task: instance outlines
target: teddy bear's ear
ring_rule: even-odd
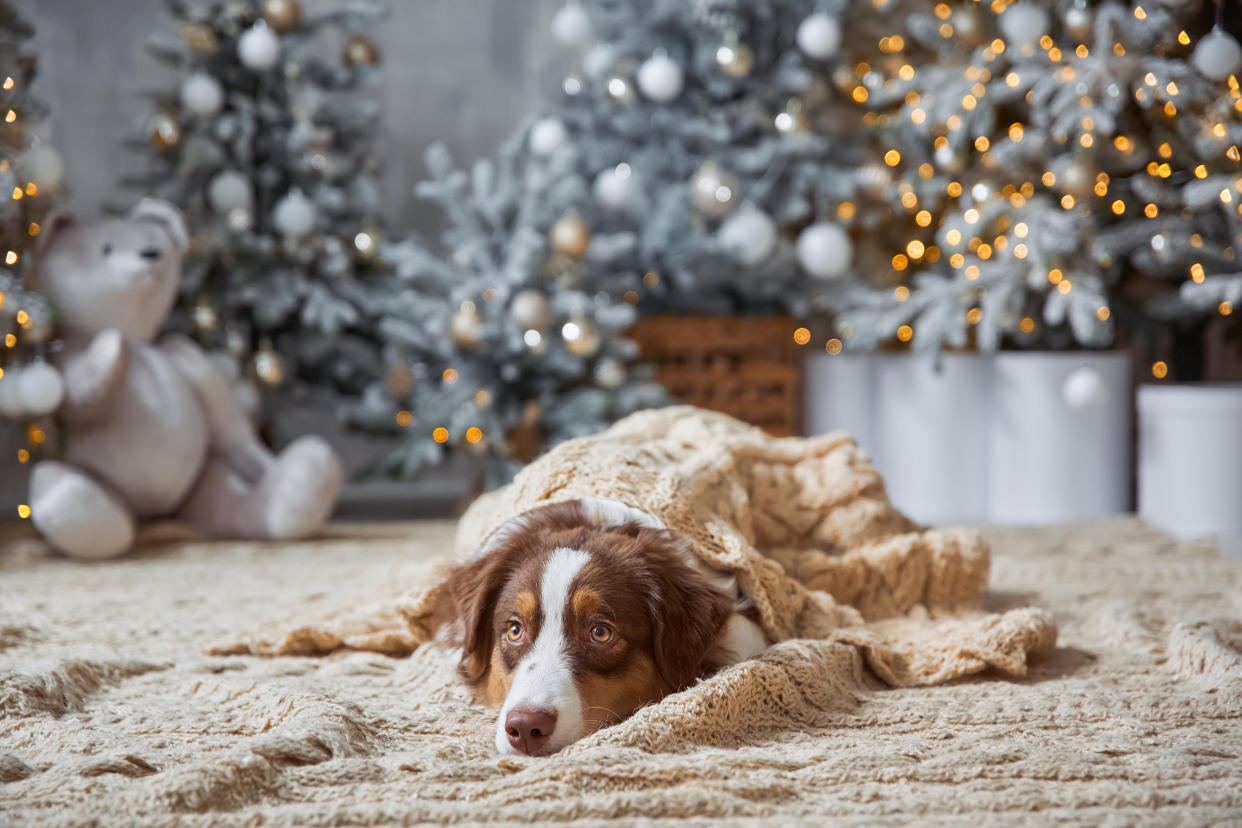
[[[188,233],[183,213],[174,205],[164,200],[148,198],[144,198],[129,212],[129,219],[136,221],[145,221],[159,224],[164,228],[171,238],[179,253],[185,253],[189,245]]]
[[[50,212],[39,227],[39,232],[35,249],[35,258],[41,258],[54,241],[55,237],[63,230],[72,225],[75,221],[73,217],[67,210],[58,209]]]

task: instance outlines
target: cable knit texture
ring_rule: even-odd
[[[498,757],[492,744],[496,713],[472,703],[443,653],[431,645],[401,657],[347,649],[347,645],[407,653],[418,638],[396,609],[405,584],[427,583],[454,542],[449,523],[337,525],[318,540],[275,544],[187,542],[139,549],[133,557],[87,565],[56,558],[38,540],[0,537],[0,824],[123,826],[362,826],[499,822],[602,824],[623,814],[635,822],[715,825],[866,824],[1234,824],[1242,809],[1242,561],[1222,559],[1210,543],[1178,544],[1130,519],[1057,529],[987,531],[995,556],[983,615],[928,621],[937,611],[916,608],[826,639],[786,639],[755,660],[734,666],[548,758]],[[1061,625],[1060,644],[1017,680],[998,680],[999,670],[936,686],[892,689],[866,667],[867,648],[899,649],[894,661],[962,669],[1021,650],[1022,631],[1038,628],[1013,608],[1033,604],[1048,609]],[[337,650],[322,656],[204,655],[202,645],[247,629],[272,629],[269,647],[286,639],[305,651]],[[979,653],[961,651],[966,640],[978,641]],[[387,617],[352,608],[386,607]],[[920,680],[948,676],[918,669]],[[862,595],[862,577],[848,586]]]
[[[808,439],[775,438],[725,415],[688,407],[672,407],[633,414],[599,435],[565,442],[525,468],[509,486],[479,498],[460,521],[454,553],[462,560],[504,522],[538,506],[586,497],[614,499],[656,515],[708,564],[735,576],[743,592],[755,602],[765,631],[774,643],[794,639],[830,640],[856,646],[873,672],[892,686],[935,684],[991,667],[1015,677],[1025,674],[1028,657],[1043,655],[1056,644],[1056,623],[1040,609],[1014,609],[1000,616],[977,611],[990,571],[989,548],[976,531],[924,529],[905,518],[888,502],[880,476],[853,440],[843,433]],[[398,602],[287,631],[265,631],[217,646],[220,654],[316,654],[344,647],[403,655],[435,636],[429,622],[439,586],[435,579],[414,589]]]

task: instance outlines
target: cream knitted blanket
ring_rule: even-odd
[[[710,565],[735,575],[743,592],[754,600],[770,640],[809,639],[836,641],[859,647],[872,671],[892,686],[934,684],[992,667],[1015,677],[1025,674],[1027,658],[1048,652],[1056,642],[1056,626],[1043,610],[1019,608],[995,615],[976,611],[987,585],[990,561],[988,547],[975,531],[921,529],[897,512],[885,497],[882,480],[853,441],[842,433],[811,439],[775,438],[729,417],[689,407],[672,407],[633,414],[599,435],[565,442],[525,468],[510,486],[479,498],[460,521],[455,551],[460,559],[509,518],[537,506],[583,497],[612,498],[656,515]],[[218,653],[308,654],[344,647],[403,655],[435,636],[430,624],[438,583],[421,584],[399,602],[293,630],[275,638],[263,634],[217,647]]]

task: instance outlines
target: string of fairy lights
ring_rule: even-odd
[[[1097,346],[1111,342],[1117,257],[1084,257],[1080,248],[1049,250],[1046,242],[1048,206],[1106,232],[1140,216],[1154,228],[1147,240],[1155,259],[1169,258],[1180,243],[1164,228],[1169,217],[1189,221],[1210,205],[1203,199],[1168,199],[1169,192],[1133,180],[1144,175],[1154,182],[1183,186],[1188,181],[1204,181],[1221,207],[1242,215],[1242,171],[1237,168],[1242,127],[1237,44],[1221,27],[1224,5],[1217,5],[1217,25],[1200,37],[1181,27],[1169,36],[1140,28],[1164,25],[1170,12],[1150,13],[1142,6],[1091,9],[1077,1],[1060,22],[1062,40],[1052,37],[1053,21],[1042,5],[1000,0],[926,4],[930,14],[904,18],[921,31],[887,34],[874,41],[878,50],[833,73],[838,87],[862,109],[862,122],[882,144],[876,153],[894,178],[895,212],[910,220],[908,236],[892,254],[888,312],[908,304],[909,315],[885,331],[888,339],[904,344],[915,340],[918,314],[931,300],[921,274],[943,275],[968,327],[978,326],[987,311],[988,293],[1016,280],[1023,291],[1087,303],[1099,334],[1082,345]],[[1017,346],[1039,345],[1042,321],[1030,303],[1004,325]],[[1233,239],[1188,233],[1189,250],[1209,250],[1220,265],[1234,260]],[[856,319],[842,313],[824,347],[830,355],[845,352],[857,328]],[[1182,278],[1199,285],[1212,281],[1206,258],[1191,261]],[[1150,61],[1130,83],[1139,49],[1126,43],[1145,37]],[[1221,297],[1213,309],[1220,316],[1232,315],[1235,301]],[[1153,378],[1169,376],[1167,361],[1152,363]],[[848,219],[858,208],[844,201],[837,214]],[[877,0],[875,6],[889,11],[900,3]]]
[[[19,464],[29,464],[49,441],[53,427],[49,416],[59,400],[62,387],[57,374],[49,386],[48,377],[55,372],[45,362],[53,330],[53,310],[44,298],[28,288],[30,255],[61,179],[62,163],[54,148],[40,140],[34,127],[43,109],[28,91],[35,73],[34,60],[21,54],[20,42],[28,36],[27,30],[10,17],[0,29],[0,141],[0,295],[0,416],[21,422],[23,443],[15,450]],[[23,519],[30,517],[29,505],[20,504],[16,513]]]

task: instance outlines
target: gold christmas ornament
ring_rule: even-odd
[[[394,397],[400,399],[407,398],[412,394],[414,385],[414,375],[408,364],[403,361],[399,361],[390,366],[387,377],[387,384]]]
[[[454,343],[461,347],[470,348],[477,347],[482,341],[481,327],[482,319],[473,303],[465,302],[450,320],[450,335]]]
[[[577,213],[571,211],[558,220],[552,227],[549,232],[550,243],[554,250],[576,259],[585,258],[589,249],[591,241],[591,235],[589,227]]]
[[[193,319],[197,328],[202,331],[212,331],[217,327],[218,321],[218,317],[216,312],[206,297],[200,297],[197,301],[193,313]]]
[[[302,9],[298,0],[263,0],[262,7],[262,16],[267,24],[278,33],[283,34],[293,31],[301,24],[302,16]]]
[[[179,144],[181,137],[181,129],[179,124],[172,116],[165,112],[158,112],[150,118],[147,125],[147,133],[152,144],[158,151],[164,151],[174,148]]]
[[[734,207],[736,200],[736,182],[732,176],[722,170],[711,160],[705,161],[691,181],[692,201],[697,208],[708,214],[719,216],[726,214]]]
[[[561,334],[567,349],[573,354],[580,357],[589,357],[593,355],[599,350],[601,343],[601,338],[598,328],[586,316],[576,315],[562,326]]]
[[[184,23],[180,28],[180,35],[184,43],[195,53],[205,55],[214,53],[218,50],[219,44],[214,32],[210,27],[200,23]]]
[[[348,65],[374,65],[380,63],[380,53],[378,47],[369,39],[361,35],[352,35],[346,42],[343,52],[343,61]]]
[[[254,368],[256,374],[262,382],[270,386],[280,385],[284,380],[286,369],[284,358],[275,351],[270,342],[264,341],[254,359]]]
[[[747,76],[752,70],[754,61],[753,54],[745,44],[740,43],[735,35],[730,35],[717,50],[716,59],[721,70],[732,77],[738,78]]]
[[[1080,161],[1074,160],[1065,165],[1056,175],[1056,185],[1061,192],[1070,195],[1079,200],[1088,197],[1092,193],[1096,179],[1095,173]]]

